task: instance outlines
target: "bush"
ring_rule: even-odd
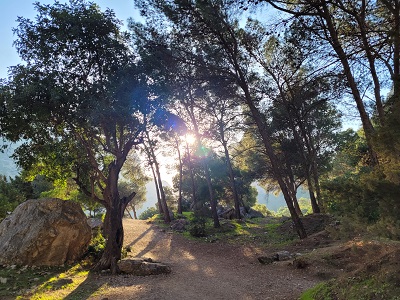
[[[272,211],[268,210],[267,206],[265,204],[261,204],[257,203],[255,205],[251,207],[252,209],[262,213],[265,216],[274,216],[274,213]]]
[[[206,218],[201,211],[196,211],[190,220],[190,224],[189,231],[190,235],[194,237],[205,237],[206,235]]]
[[[398,198],[399,185],[393,182],[388,181],[384,175],[379,170],[371,171],[365,169],[356,174],[346,174],[329,181],[323,183],[324,192],[324,199],[328,199],[327,206],[329,212],[349,219],[353,222],[358,222],[363,224],[370,232],[378,235],[395,239],[400,239],[400,206]]]
[[[87,256],[94,257],[92,258],[96,259],[100,258],[104,250],[106,243],[106,241],[102,234],[100,227],[92,238],[87,250],[86,255]]]
[[[158,214],[158,210],[154,207],[149,207],[151,208],[148,208],[139,215],[139,219],[142,220],[146,220],[150,218],[151,218],[157,214]]]

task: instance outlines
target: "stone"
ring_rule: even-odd
[[[240,216],[241,218],[245,218],[245,216],[247,212],[245,207],[240,207]]]
[[[245,216],[247,218],[264,218],[265,216],[260,212],[251,208],[250,208]]]
[[[8,278],[6,278],[0,277],[0,283],[2,284],[6,284],[8,280]]]
[[[87,219],[79,204],[71,201],[66,201],[52,198],[29,200],[19,205],[12,214],[6,217],[0,224],[0,264],[5,265],[15,264],[20,266],[24,265],[33,266],[57,266],[74,262],[78,260],[86,251],[91,239],[91,231],[90,227],[87,223]]]
[[[97,218],[88,218],[87,221],[88,224],[92,230],[102,229],[103,227],[103,223],[101,219]]]
[[[223,211],[218,215],[220,218],[227,219],[234,219],[235,209],[233,208],[229,208]]]
[[[150,259],[136,258],[131,258],[129,259],[124,259],[118,262],[118,266],[121,272],[126,274],[130,274],[140,276],[167,274],[171,272],[171,268],[165,264],[154,262]]]
[[[189,225],[189,221],[185,219],[179,219],[171,222],[171,226],[170,227],[172,230],[181,232],[186,230],[186,226]]]
[[[258,261],[262,264],[271,264],[276,261],[278,261],[278,259],[277,255],[272,255],[274,256],[264,256],[258,257]]]
[[[279,251],[277,254],[278,260],[280,261],[284,261],[292,259],[292,256],[289,251]]]

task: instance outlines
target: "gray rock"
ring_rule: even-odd
[[[245,207],[240,207],[240,214],[241,218],[245,218],[245,216],[247,212]]]
[[[262,264],[271,264],[276,261],[278,261],[278,256],[276,255],[272,255],[274,256],[264,256],[258,257],[258,261]]]
[[[151,261],[151,260],[139,258],[129,259],[124,259],[118,262],[118,267],[122,273],[131,274],[139,276],[157,275],[162,274],[167,274],[171,272],[171,268],[167,265]]]
[[[39,199],[29,200],[19,205],[12,214],[4,219],[0,224],[0,264],[5,265],[9,265],[13,264],[20,265],[51,266],[60,265],[73,262],[77,260],[84,254],[91,239],[91,229],[87,223],[87,219],[79,204],[74,202],[47,198],[49,199]]]
[[[171,226],[170,226],[172,230],[177,231],[182,231],[186,230],[186,227],[189,223],[189,221],[185,219],[179,219],[171,222]]]
[[[234,208],[229,208],[221,212],[218,216],[221,218],[228,219],[232,219],[234,218],[235,210]]]
[[[103,223],[101,219],[97,218],[88,218],[87,220],[87,224],[89,225],[92,230],[102,229],[103,227]]]
[[[265,217],[262,213],[251,208],[250,208],[248,212],[245,216],[247,218],[263,218]]]
[[[292,259],[292,256],[289,251],[279,251],[277,254],[278,260],[280,261],[284,261]]]

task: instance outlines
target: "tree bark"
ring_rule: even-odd
[[[164,214],[163,207],[161,203],[161,196],[159,191],[158,182],[153,165],[154,164],[151,164],[151,168],[153,176],[153,178],[155,186],[157,198],[157,206],[160,214]]]
[[[161,176],[159,169],[158,162],[156,161],[154,162],[155,166],[156,175],[157,177],[159,190],[161,198],[161,203],[164,215],[164,220],[166,223],[170,223],[171,221],[171,219],[168,207],[167,205],[165,193],[163,187]]]
[[[178,156],[179,164],[179,185],[178,190],[179,188],[178,195],[178,214],[182,214],[182,190],[183,172],[183,164],[180,150],[179,146],[179,142],[177,141],[176,147],[177,147]]]
[[[123,214],[126,204],[119,198],[118,187],[118,175],[123,162],[112,162],[109,167],[109,173],[107,179],[107,184],[103,194],[104,199],[107,204],[106,209],[106,213],[104,227],[104,233],[106,241],[106,245],[101,258],[94,266],[94,270],[98,271],[106,269],[110,269],[112,274],[117,274],[119,271],[117,263],[121,258],[121,250],[122,250],[124,234],[122,222]]]
[[[326,29],[328,30],[330,37],[328,35],[328,38],[341,63],[350,88],[358,110],[364,131],[368,148],[370,163],[373,166],[378,165],[378,158],[376,153],[374,150],[373,139],[375,131],[367,112],[354,77],[349,63],[348,58],[341,44],[334,24],[331,15],[329,8],[325,2],[322,2],[322,6],[318,8],[320,12],[321,17],[325,20],[326,24]]]
[[[228,171],[229,176],[233,195],[234,199],[235,213],[235,218],[237,219],[241,219],[240,208],[240,202],[236,186],[236,183],[233,170],[231,161],[226,141],[222,138],[223,139],[223,143],[222,143],[224,150],[226,162],[226,164]]]
[[[197,204],[196,189],[196,185],[194,177],[193,166],[192,164],[190,151],[188,143],[186,143],[187,154],[189,170],[190,174],[191,185],[192,193],[192,205],[195,211],[197,208]]]
[[[217,212],[217,202],[214,195],[212,183],[209,169],[207,161],[205,159],[204,166],[205,174],[209,192],[211,209],[214,224],[214,228],[219,228],[220,226],[219,220]],[[203,158],[206,159],[208,158]]]
[[[293,222],[299,237],[302,239],[308,237],[302,222],[293,204],[294,202],[292,197],[296,197],[290,194],[288,187],[282,177],[283,175],[278,164],[278,160],[274,152],[274,150],[271,144],[266,125],[261,114],[253,102],[247,87],[242,81],[241,85],[243,90],[245,94],[245,99],[246,103],[249,108],[255,122],[261,135],[263,143],[270,161],[274,176],[277,181],[282,192]]]
[[[137,220],[138,219],[137,214],[136,208],[133,204],[132,208],[134,215],[134,219]]]

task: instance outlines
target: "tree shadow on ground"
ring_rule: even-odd
[[[81,283],[69,294],[62,299],[67,300],[80,300],[87,299],[95,293],[101,288],[101,284],[97,283],[96,278],[98,275],[93,272],[91,270],[85,280]]]

